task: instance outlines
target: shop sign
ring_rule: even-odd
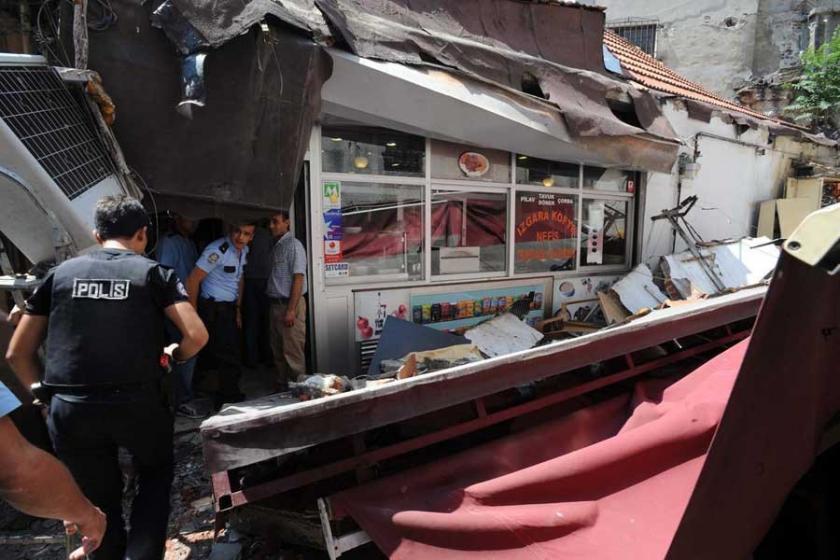
[[[327,278],[345,277],[349,276],[349,269],[350,265],[346,262],[339,262],[335,263],[325,263],[325,274]]]
[[[468,177],[480,177],[486,174],[490,168],[490,160],[484,155],[477,152],[468,151],[460,154],[458,161],[458,165],[461,171]]]
[[[509,310],[516,301],[526,298],[530,300],[530,309],[525,320],[532,325],[543,318],[544,314],[543,310],[544,290],[543,284],[483,290],[474,290],[439,294],[411,295],[411,321],[445,331],[454,331],[466,329],[495,315]]]
[[[322,199],[324,227],[324,258],[326,264],[334,264],[341,263],[343,259],[341,244],[342,236],[341,186],[339,181],[327,181],[322,184]]]
[[[343,258],[341,244],[341,240],[328,240],[324,239],[324,255],[325,263],[332,264],[342,262]]]
[[[322,187],[323,199],[322,207],[325,212],[331,209],[341,209],[341,186],[339,181],[329,181],[323,183]]]
[[[575,200],[561,193],[544,193],[520,192],[517,197],[515,239],[516,245],[516,258],[518,262],[533,260],[549,260],[560,261],[575,258],[576,248],[577,228],[575,218]]]
[[[383,331],[386,319],[390,316],[403,320],[411,320],[408,316],[409,290],[390,290],[388,291],[360,292],[355,294],[355,340],[359,342],[378,339]]]

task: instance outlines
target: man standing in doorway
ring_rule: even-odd
[[[276,390],[283,391],[287,389],[289,380],[305,373],[306,367],[304,348],[306,336],[306,303],[303,297],[307,291],[307,283],[306,278],[307,264],[306,252],[302,244],[290,231],[290,218],[288,212],[281,210],[271,217],[269,227],[272,234],[277,240],[273,250],[272,272],[268,280],[267,293],[271,302],[271,325],[270,336],[272,351],[278,375]]]
[[[187,281],[187,290],[190,300],[207,327],[211,337],[206,352],[218,371],[218,387],[215,397],[215,404],[218,409],[225,402],[239,402],[245,399],[239,388],[241,372],[241,357],[238,331],[242,328],[241,302],[244,284],[244,268],[247,261],[248,245],[254,234],[255,225],[251,223],[241,223],[232,228],[230,234],[209,244],[199,258]]]
[[[158,240],[157,259],[160,263],[173,269],[181,282],[186,283],[188,277],[195,266],[198,256],[196,247],[191,237],[195,230],[197,225],[195,221],[180,214],[175,214],[173,218],[173,230]],[[174,406],[176,414],[192,418],[199,418],[204,416],[189,403],[193,399],[192,388],[193,374],[197,358],[193,357],[185,362],[173,365],[173,388]],[[180,342],[180,335],[172,322],[166,321],[166,334],[169,342]]]
[[[164,553],[173,469],[173,419],[162,395],[160,358],[164,347],[164,317],[173,322],[182,335],[181,343],[166,347],[171,359],[180,363],[194,356],[207,341],[207,331],[186,299],[186,292],[173,271],[143,256],[147,243],[148,218],[141,202],[120,194],[99,199],[95,212],[96,238],[102,249],[65,261],[49,272],[36,292],[27,301],[25,312],[9,344],[7,359],[25,388],[39,380],[40,368],[37,351],[46,336],[46,362],[42,385],[49,394],[48,429],[57,455],[65,463],[88,498],[107,515],[107,531],[93,559],[115,559],[159,560]],[[117,452],[121,446],[131,454],[138,477],[138,490],[131,507],[130,528],[127,537],[122,512],[123,480]]]

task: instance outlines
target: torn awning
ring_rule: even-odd
[[[129,0],[114,0],[112,4],[120,22],[110,29],[90,35],[90,66],[102,75],[105,88],[113,98],[120,112],[113,127],[129,165],[136,170],[154,196],[145,198],[149,207],[165,208],[197,217],[221,217],[228,220],[266,216],[267,209],[289,208],[302,166],[302,161],[309,144],[312,125],[320,113],[320,88],[331,72],[331,58],[306,34],[293,32],[276,22],[266,27],[247,28],[220,49],[209,52],[203,66],[206,106],[193,110],[191,120],[174,111],[181,98],[181,61],[172,43],[149,22],[157,3],[140,4]]]
[[[731,390],[746,344],[742,343],[668,388],[662,381],[638,383],[634,392],[423,467],[365,485],[331,497],[331,505],[349,514],[391,559],[456,559],[553,560],[559,558],[616,559],[664,557],[702,467],[704,457]]]
[[[631,397],[617,398],[437,462],[341,492],[331,499],[333,507],[349,514],[392,559],[565,558],[620,559],[629,558],[748,558],[767,532],[789,492],[812,464],[828,426],[840,409],[840,387],[835,374],[840,355],[840,307],[818,303],[840,299],[840,284],[835,277],[784,252],[750,339],[724,352],[665,390],[655,382],[641,382]],[[838,227],[827,218],[819,238],[832,240],[825,247],[837,246]],[[820,246],[814,231],[799,238]]]
[[[678,141],[653,96],[625,81],[610,76],[603,67],[603,10],[569,3],[510,0],[466,0],[459,2],[436,2],[429,0],[168,0],[141,5],[127,0],[115,0],[113,6],[120,18],[117,26],[90,37],[90,65],[103,76],[105,86],[122,110],[114,128],[128,160],[167,208],[203,215],[257,215],[267,209],[289,207],[312,125],[320,112],[321,87],[330,75],[330,61],[323,48],[329,46],[366,58],[420,67],[437,67],[501,89],[527,93],[556,110],[568,135],[587,152],[607,155],[606,160],[627,167],[669,171],[675,161]],[[173,108],[192,109],[192,120],[177,115]],[[617,113],[611,104],[621,98],[624,108]],[[512,107],[521,102],[511,97]]]

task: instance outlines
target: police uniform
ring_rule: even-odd
[[[236,324],[236,308],[239,292],[239,284],[247,260],[248,246],[238,251],[230,239],[226,237],[210,243],[202,253],[195,265],[208,274],[201,282],[198,304],[198,313],[207,328],[210,337],[207,345],[200,355],[202,365],[219,370],[219,389],[216,398],[217,407],[223,402],[236,402],[242,400],[243,396],[239,390],[239,380],[241,373],[241,363],[239,343],[239,335]]]
[[[173,427],[171,415],[161,395],[159,359],[164,345],[164,308],[188,298],[174,271],[128,250],[105,248],[67,261],[52,270],[26,304],[27,314],[48,316],[44,384],[52,393],[47,426],[58,457],[67,465],[86,496],[107,515],[107,530],[100,548],[92,556],[97,559],[159,559],[164,551],[173,468]],[[138,479],[138,491],[133,503],[128,536],[122,517],[122,478],[117,452],[119,446],[127,450],[133,458]]]

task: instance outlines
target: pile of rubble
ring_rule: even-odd
[[[448,333],[392,317],[387,319],[375,354],[365,374],[354,378],[327,374],[307,376],[290,385],[292,396],[300,400],[327,397],[350,391],[387,383],[519,351],[551,342],[580,336],[603,329],[622,325],[660,309],[684,305],[768,282],[778,259],[779,249],[767,238],[746,238],[739,240],[696,244],[686,251],[661,257],[654,268],[642,263],[613,284],[598,291],[596,303],[584,317],[573,317],[562,303],[554,317],[538,322],[535,329],[524,321],[525,314],[517,312],[516,303],[511,308],[459,333]]]

